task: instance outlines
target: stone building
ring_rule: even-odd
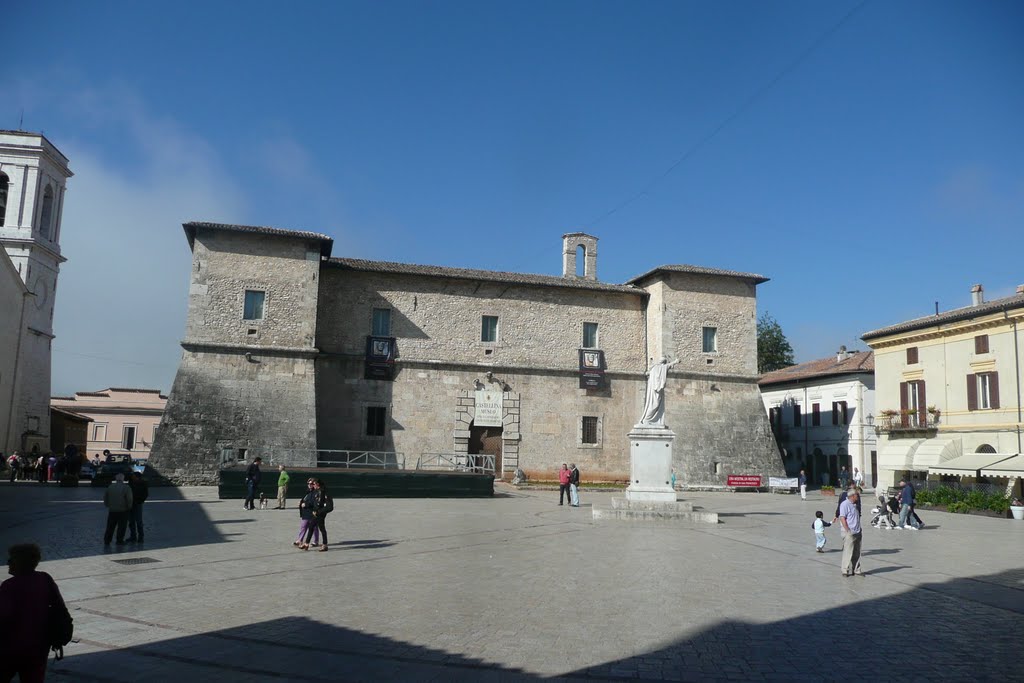
[[[0,263],[0,307],[0,363],[0,451],[9,452],[16,449],[30,451],[35,447],[45,452],[49,447],[51,361],[52,323],[59,267],[66,259],[61,255],[60,240],[66,181],[72,176],[66,157],[41,134],[18,131],[0,131],[0,244],[5,255]],[[13,282],[12,273],[20,280],[20,285]]]
[[[597,280],[597,238],[577,232],[562,237],[563,277],[417,265],[331,257],[332,239],[320,234],[250,226],[190,223],[183,225],[193,254],[188,319],[182,358],[149,462],[160,474],[176,482],[209,482],[222,466],[261,455],[265,461],[307,466],[352,456],[334,451],[387,452],[410,468],[429,453],[469,458],[479,454],[494,455],[498,477],[509,477],[519,467],[530,475],[552,477],[560,462],[576,462],[587,479],[627,479],[629,470],[628,434],[643,406],[647,364],[661,355],[679,358],[667,385],[667,424],[676,431],[676,469],[685,485],[722,485],[729,473],[780,475],[783,467],[758,395],[756,368],[756,285],[767,280],[759,275],[683,265],[659,266],[621,285]]]

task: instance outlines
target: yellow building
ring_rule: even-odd
[[[861,336],[875,353],[876,407],[875,427],[879,435],[879,485],[894,485],[901,477],[984,482],[1015,487],[1018,496],[1024,471],[1022,448],[1022,362],[1024,354],[1024,284],[1012,296],[985,302],[981,285],[974,285],[969,306],[871,331]]]

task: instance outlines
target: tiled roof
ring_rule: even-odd
[[[201,228],[211,230],[257,234],[272,237],[280,237],[298,239],[305,239],[320,242],[322,255],[326,257],[330,256],[333,243],[333,238],[323,234],[307,231],[290,230],[264,226],[254,226],[193,221],[183,224],[190,248],[193,248],[196,231]]]
[[[94,419],[89,417],[72,411],[65,408],[50,405],[50,411],[58,413],[83,421],[90,422],[94,421]]]
[[[720,276],[748,280],[757,285],[766,282],[770,279],[758,274],[683,264],[671,264],[659,266],[627,281],[627,284],[636,284],[659,272],[675,272],[691,274]]]
[[[417,275],[483,281],[504,282],[513,284],[581,289],[627,293],[640,296],[647,295],[644,291],[633,286],[604,283],[592,280],[544,275],[420,265],[346,258],[333,258],[328,260],[326,264],[339,268],[357,271]]]
[[[860,351],[851,353],[846,359],[837,362],[837,355],[822,359],[806,362],[764,374],[759,380],[759,386],[764,386],[798,381],[807,379],[847,374],[874,373],[874,356],[872,351]]]
[[[951,310],[935,315],[915,319],[864,333],[861,337],[865,341],[886,335],[926,328],[942,324],[960,321],[1000,311],[1004,309],[1024,307],[1024,294],[1015,294],[1015,295],[980,304]]]

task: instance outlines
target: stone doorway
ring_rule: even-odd
[[[476,466],[481,466],[483,459],[473,457],[479,455],[493,455],[496,476],[500,477],[502,472],[502,439],[503,427],[481,427],[471,426],[468,447],[468,453],[471,463]]]
[[[497,479],[509,479],[519,465],[520,433],[520,393],[509,391],[503,391],[502,427],[478,428],[482,431],[486,428],[486,434],[478,434],[474,425],[475,409],[474,390],[459,390],[455,409],[453,453],[470,455],[470,441],[478,442],[476,454],[485,453],[497,455],[495,475]],[[484,439],[488,441],[490,450],[484,451]]]

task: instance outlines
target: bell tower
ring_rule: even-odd
[[[34,444],[42,451],[49,449],[49,406],[51,371],[50,353],[53,336],[53,312],[60,264],[67,260],[61,255],[60,244],[66,182],[73,175],[68,167],[68,160],[43,134],[18,131],[0,131],[0,245],[5,250],[29,293],[24,305],[22,337],[14,368],[14,393],[9,424],[9,434],[0,434],[0,443],[8,448],[31,451]]]

